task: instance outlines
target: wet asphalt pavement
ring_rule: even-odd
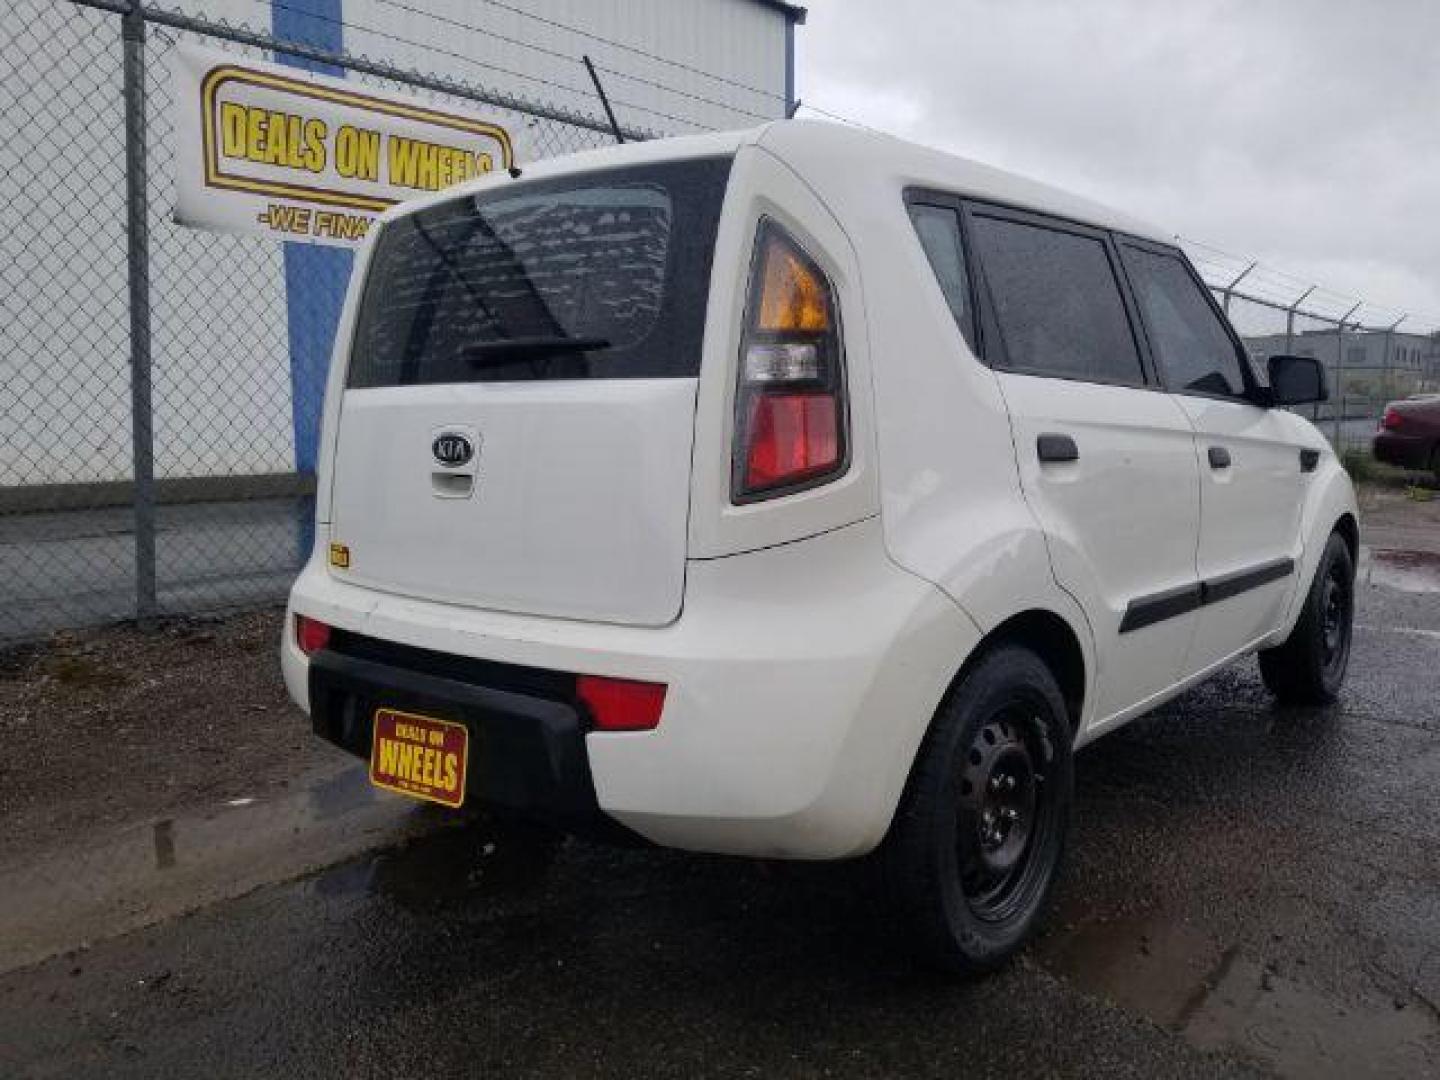
[[[1041,937],[1003,973],[956,983],[919,970],[903,952],[868,863],[795,866],[565,843],[549,868],[530,845],[396,805],[409,838],[339,864],[0,975],[0,1075],[695,1076],[1437,1076],[1440,1061],[1440,558],[1381,556],[1364,568],[1351,677],[1340,705],[1319,711],[1274,708],[1248,660],[1153,716],[1099,741],[1078,756],[1077,827],[1067,875]],[[372,800],[361,781],[338,789]]]

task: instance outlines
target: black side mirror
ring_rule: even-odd
[[[1276,355],[1268,357],[1269,392],[1270,405],[1282,407],[1328,400],[1328,389],[1323,366],[1315,357],[1286,355]]]

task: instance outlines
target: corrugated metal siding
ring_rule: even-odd
[[[750,0],[536,0],[500,6],[477,0],[402,0],[413,12],[385,0],[345,0],[346,22],[419,42],[417,46],[400,45],[361,31],[346,32],[351,50],[381,49],[421,68],[436,69],[524,96],[541,98],[598,115],[598,105],[579,58],[587,53],[595,62],[622,123],[667,133],[749,126],[785,113],[785,15]]]
[[[703,129],[744,127],[785,115],[788,16],[780,8],[745,0],[342,0],[343,39],[346,51],[601,115],[580,57],[588,53],[595,62],[622,123],[668,135]],[[269,5],[255,0],[178,0],[173,6],[188,13],[270,29]]]

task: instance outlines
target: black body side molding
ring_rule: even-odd
[[[1285,558],[1272,561],[1255,567],[1210,579],[1202,583],[1202,604],[1215,603],[1277,580],[1289,577],[1294,570],[1294,559]]]
[[[1193,585],[1183,587],[1132,600],[1128,605],[1120,626],[1120,633],[1126,633],[1191,612],[1203,604],[1202,585],[1198,582]]]
[[[1292,558],[1283,558],[1186,586],[1135,599],[1128,604],[1119,629],[1119,633],[1125,633],[1188,613],[1208,604],[1216,603],[1277,580],[1287,578],[1294,572],[1295,564]]]

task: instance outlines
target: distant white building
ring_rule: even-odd
[[[1300,331],[1289,337],[1283,333],[1247,336],[1243,339],[1251,355],[1262,364],[1267,356],[1288,353],[1318,358],[1327,371],[1332,388],[1340,386],[1342,378],[1347,383],[1369,382],[1377,385],[1387,372],[1396,382],[1420,384],[1440,381],[1440,344],[1434,336],[1369,330],[1344,332],[1343,337],[1330,329]]]

